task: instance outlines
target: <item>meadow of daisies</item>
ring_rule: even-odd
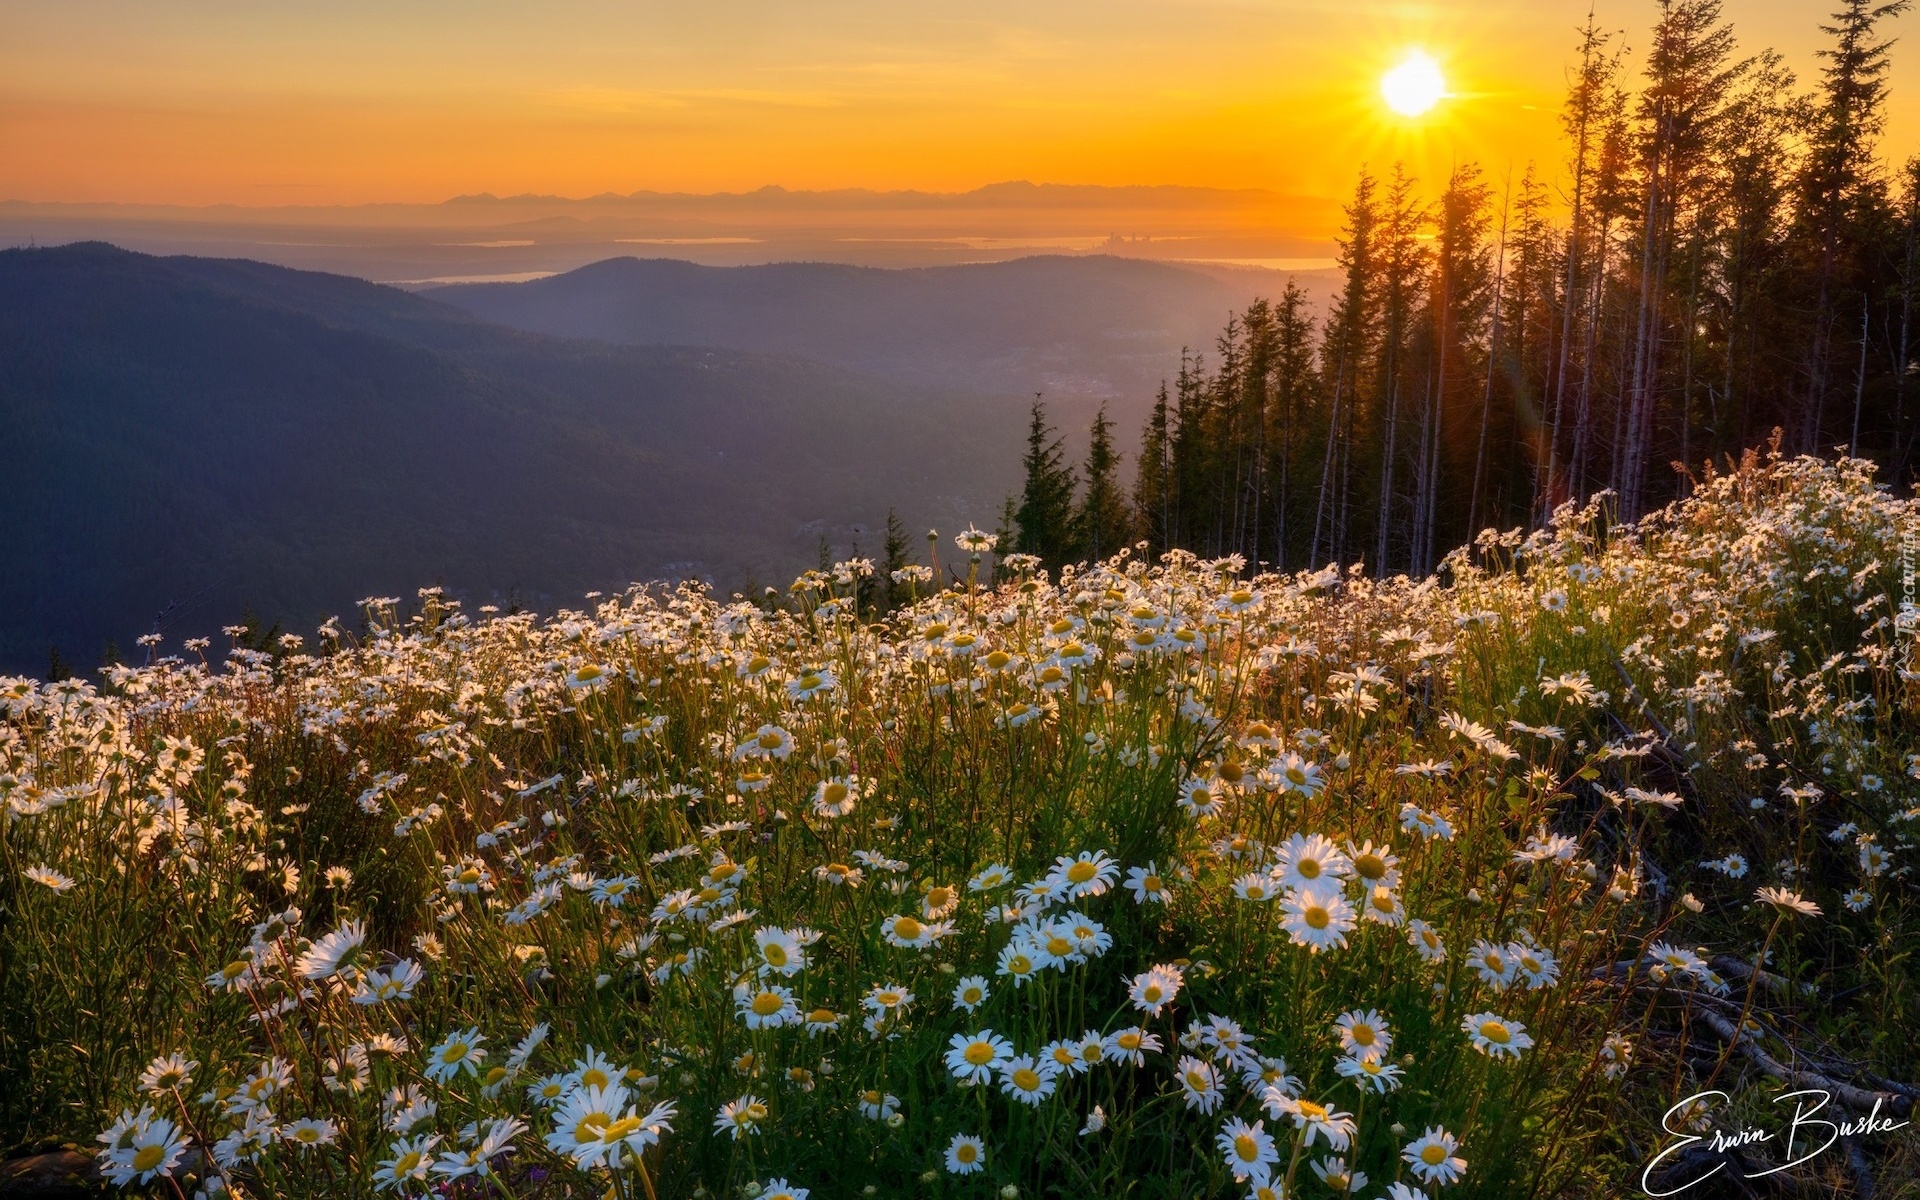
[[[1622,1194],[1659,1145],[1665,1109],[1706,1088],[1762,1113],[1789,1080],[1821,1079],[1848,1105],[1906,1113],[1919,1067],[1911,822],[1920,812],[1920,673],[1902,569],[1920,548],[1920,508],[1875,486],[1869,463],[1773,459],[1701,481],[1692,498],[1633,527],[1606,527],[1603,501],[1532,535],[1486,535],[1426,583],[1346,571],[1252,576],[1241,562],[1124,556],[1050,577],[971,531],[900,575],[913,601],[884,616],[859,610],[865,562],[804,576],[774,602],[643,587],[547,618],[466,610],[433,590],[265,650],[162,646],[95,681],[0,680],[0,1153],[84,1146],[104,1183],[158,1195],[617,1197],[1494,1197]],[[1794,1170],[1809,1187],[1920,1175],[1910,1129]]]

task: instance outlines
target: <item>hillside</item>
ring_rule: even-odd
[[[1130,440],[1159,383],[1175,372],[1182,347],[1210,352],[1223,322],[1258,295],[1277,293],[1285,279],[1267,271],[1215,270],[1096,255],[1027,257],[1009,262],[892,270],[814,262],[715,268],[666,259],[617,258],[532,282],[454,285],[425,293],[499,323],[528,331],[640,345],[692,344],[806,357],[908,383],[1023,395],[1043,390],[1068,424],[1082,426],[1100,402],[1107,402]],[[1302,277],[1317,298],[1325,286],[1317,273]]]
[[[822,531],[845,550],[857,526],[878,524],[893,503],[912,524],[987,522],[1016,472],[1017,413],[947,391],[887,384],[815,363],[726,350],[621,347],[512,333],[433,300],[356,280],[237,261],[150,257],[92,244],[0,254],[0,459],[10,482],[9,517],[0,528],[0,670],[45,670],[51,647],[82,668],[159,623],[174,637],[214,631],[246,610],[303,628],[366,597],[439,582],[481,601],[540,603],[642,578],[705,575],[724,583],[783,576],[810,561]]]

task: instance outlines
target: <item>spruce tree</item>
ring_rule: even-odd
[[[1103,404],[1091,427],[1088,453],[1083,468],[1083,498],[1076,513],[1075,530],[1079,544],[1079,556],[1090,562],[1099,562],[1118,552],[1129,541],[1126,503],[1117,480],[1119,458],[1113,447],[1111,422]]]
[[[890,508],[887,514],[879,594],[882,598],[886,611],[890,612],[904,603],[909,595],[908,587],[895,580],[895,575],[910,563],[908,555],[911,544],[906,530],[894,510]]]
[[[1063,441],[1047,423],[1043,403],[1037,395],[1031,408],[1027,455],[1023,462],[1025,473],[1020,505],[1015,516],[1018,527],[1016,550],[1038,556],[1048,568],[1056,571],[1068,561],[1074,550],[1073,472],[1064,462]]]

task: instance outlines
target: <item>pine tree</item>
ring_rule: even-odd
[[[1037,395],[1030,412],[1030,427],[1021,502],[1015,516],[1019,529],[1015,547],[1021,552],[1037,555],[1047,567],[1056,571],[1068,561],[1074,550],[1073,509],[1073,477],[1071,468],[1064,464],[1063,442],[1046,422],[1044,406]]]
[[[887,515],[879,592],[886,611],[890,612],[905,603],[909,594],[907,586],[895,579],[896,575],[910,563],[909,553],[911,545],[907,532],[894,510],[890,508]]]
[[[1091,426],[1088,453],[1082,470],[1083,482],[1082,499],[1075,516],[1075,531],[1078,543],[1078,556],[1088,562],[1100,562],[1116,553],[1127,544],[1129,523],[1125,499],[1117,481],[1119,462],[1112,443],[1112,426],[1103,404]]]
[[[1155,558],[1173,545],[1172,516],[1172,475],[1170,457],[1170,408],[1167,387],[1163,381],[1143,432],[1133,492],[1134,532],[1137,539],[1146,542],[1149,554]]]

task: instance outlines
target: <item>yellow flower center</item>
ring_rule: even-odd
[[[1077,885],[1084,883],[1094,878],[1098,869],[1095,863],[1088,861],[1078,861],[1069,868],[1066,875],[1069,882]]]
[[[1034,1091],[1040,1086],[1041,1080],[1037,1072],[1028,1068],[1020,1068],[1013,1072],[1012,1081],[1017,1089],[1024,1091]]]
[[[576,1124],[573,1134],[574,1141],[583,1144],[599,1140],[602,1131],[612,1123],[610,1115],[603,1112],[593,1112],[586,1115]]]
[[[937,909],[943,908],[952,903],[954,896],[953,889],[943,886],[930,889],[926,895],[926,904],[931,908]]]
[[[1053,934],[1048,936],[1047,949],[1049,953],[1057,957],[1065,957],[1074,951],[1075,947],[1071,940],[1057,934]]]
[[[920,922],[913,918],[904,916],[897,919],[894,926],[894,932],[896,937],[904,941],[916,940],[922,935],[923,928]]]
[[[1198,1070],[1189,1070],[1185,1075],[1185,1081],[1191,1089],[1197,1092],[1207,1092],[1211,1086],[1211,1080],[1202,1072]]]
[[[1320,877],[1323,868],[1319,861],[1311,858],[1303,858],[1296,866],[1297,873],[1306,878],[1313,879]]]
[[[780,1011],[784,1006],[784,999],[779,995],[770,991],[763,991],[755,996],[751,1003],[752,1011],[757,1015],[763,1017],[770,1016]]]
[[[608,1074],[603,1070],[597,1067],[590,1067],[582,1071],[580,1078],[580,1085],[584,1087],[605,1087],[609,1085],[611,1080]]]
[[[1503,1023],[1496,1021],[1486,1021],[1480,1027],[1480,1032],[1482,1037],[1489,1041],[1505,1044],[1510,1040],[1510,1033],[1508,1029]]]
[[[601,1133],[601,1140],[610,1144],[621,1140],[633,1134],[641,1128],[642,1122],[637,1116],[628,1116],[613,1122],[605,1127]]]
[[[811,1023],[820,1024],[831,1024],[835,1022],[836,1016],[832,1011],[824,1008],[817,1008],[809,1014],[808,1019]]]
[[[1233,1145],[1236,1156],[1241,1162],[1252,1163],[1259,1160],[1259,1148],[1254,1138],[1249,1134],[1242,1133],[1234,1138]]]
[[[1302,1100],[1297,1102],[1302,1114],[1311,1120],[1322,1121],[1327,1117],[1329,1109],[1310,1101]]]
[[[954,1151],[955,1160],[963,1164],[971,1164],[977,1160],[979,1150],[971,1143],[962,1142]]]
[[[1032,969],[1032,963],[1030,958],[1023,954],[1017,954],[1010,957],[1008,964],[1008,969],[1012,974],[1021,975],[1029,973]]]
[[[441,1057],[442,1062],[448,1064],[456,1063],[464,1059],[469,1051],[469,1046],[463,1042],[455,1041],[444,1048]]]
[[[1361,854],[1353,860],[1354,869],[1364,879],[1374,880],[1385,878],[1387,867],[1383,858],[1374,854]]]
[[[997,670],[1006,667],[1011,660],[1011,656],[1004,651],[996,650],[987,655],[985,661],[989,667]]]
[[[974,1042],[967,1047],[964,1053],[965,1061],[976,1066],[984,1065],[992,1061],[995,1056],[994,1047],[986,1042]]]
[[[1424,1163],[1430,1166],[1438,1166],[1445,1161],[1447,1154],[1444,1146],[1437,1144],[1431,1144],[1421,1150],[1419,1156]]]
[[[396,1178],[407,1176],[414,1172],[420,1165],[424,1155],[418,1151],[411,1151],[397,1159],[393,1173]]]
[[[1165,991],[1157,984],[1149,984],[1143,989],[1142,998],[1149,1003],[1158,1003],[1162,998]]]
[[[785,966],[790,959],[784,946],[777,942],[769,942],[763,946],[762,951],[764,957],[768,964],[775,967]]]
[[[1116,1039],[1116,1044],[1123,1049],[1131,1051],[1139,1048],[1142,1041],[1141,1035],[1136,1031],[1128,1031],[1120,1034]]]
[[[1316,930],[1323,930],[1329,927],[1331,920],[1330,912],[1323,907],[1311,906],[1304,911],[1303,918],[1308,926]]]
[[[134,1156],[132,1166],[135,1171],[143,1172],[155,1169],[160,1163],[164,1156],[164,1146],[155,1144],[141,1147]]]
[[[1370,1046],[1376,1043],[1376,1036],[1371,1027],[1363,1024],[1355,1024],[1351,1030],[1351,1036],[1355,1044],[1362,1046]]]

